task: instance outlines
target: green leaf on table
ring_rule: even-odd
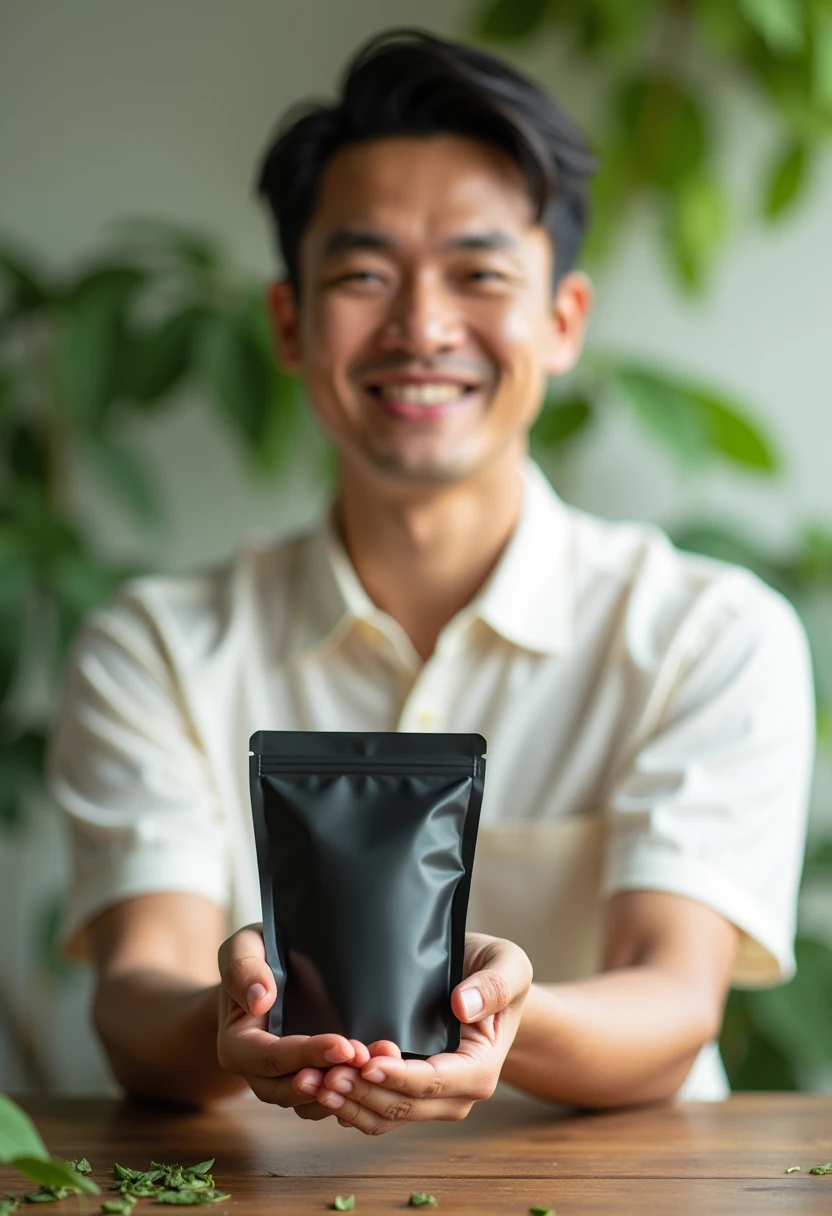
[[[127,445],[106,431],[90,430],[83,435],[85,447],[97,471],[112,493],[141,522],[147,525],[159,524],[161,513],[158,496],[150,475]]]
[[[213,1158],[206,1161],[201,1162],[194,1166],[186,1167],[186,1172],[190,1174],[199,1174],[204,1175],[209,1173],[214,1164],[216,1159]]]
[[[0,1094],[0,1162],[10,1164],[14,1158],[22,1157],[39,1159],[43,1161],[49,1161],[49,1153],[32,1120],[18,1105],[5,1095]]]
[[[787,1167],[784,1171],[785,1174],[790,1174],[795,1172],[799,1172],[802,1168],[798,1165]]]
[[[559,447],[588,426],[593,421],[592,406],[585,397],[575,397],[568,399],[545,403],[534,425],[532,432],[533,440],[546,449],[554,449]]]
[[[832,1162],[814,1167],[809,1170],[809,1173],[815,1175],[823,1175],[832,1174]]]
[[[81,1174],[87,1175],[92,1172],[92,1168],[88,1159],[83,1158],[81,1159],[74,1159],[67,1162],[68,1167]]]
[[[541,25],[545,19],[549,8],[549,0],[490,0],[476,20],[474,31],[475,35],[484,39],[499,41],[525,38]]]
[[[20,1206],[20,1201],[12,1196],[5,1198],[0,1197],[0,1216],[12,1216]]]
[[[347,1211],[355,1209],[355,1196],[351,1195],[346,1197],[339,1195],[334,1198],[332,1206],[335,1210],[342,1211]]]
[[[205,319],[200,328],[197,351],[197,360],[203,381],[227,419],[253,452],[258,452],[266,433],[273,402],[275,370],[273,364],[252,335],[243,319],[233,313],[216,313]]]
[[[69,1168],[65,1162],[56,1158],[44,1159],[40,1156],[20,1155],[12,1159],[9,1163],[12,1167],[32,1181],[38,1183],[45,1192],[57,1192],[65,1190],[69,1192],[84,1192],[92,1194],[99,1194],[99,1188],[91,1179]]]
[[[438,1205],[437,1199],[432,1195],[426,1192],[414,1192],[410,1194],[409,1205],[413,1207],[434,1206]]]
[[[48,476],[48,458],[44,429],[22,420],[14,423],[9,427],[5,438],[8,468],[16,479],[45,483]]]
[[[541,1205],[534,1205],[529,1208],[530,1216],[555,1216],[554,1210],[550,1207]]]
[[[763,214],[768,219],[778,218],[788,212],[804,190],[808,179],[809,151],[804,141],[792,138],[778,153],[770,170],[764,193]]]
[[[136,1201],[136,1200],[129,1196],[124,1196],[120,1199],[108,1200],[102,1202],[101,1207],[102,1212],[109,1214],[109,1216],[129,1216]]]

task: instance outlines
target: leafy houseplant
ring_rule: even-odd
[[[758,189],[760,217],[775,224],[790,216],[809,187],[818,155],[832,143],[832,6],[828,0],[532,0],[478,0],[472,18],[471,33],[492,47],[520,49],[551,34],[592,81],[597,113],[590,124],[601,163],[593,194],[594,215],[586,252],[590,265],[604,261],[635,208],[648,209],[656,218],[668,273],[684,294],[702,293],[730,232],[733,201],[720,160],[714,77],[730,76],[763,103],[776,133],[774,156],[762,167]],[[616,354],[587,351],[566,396],[555,392],[535,431],[539,442],[561,441],[585,431],[610,403],[631,406],[646,430],[683,466],[698,468],[715,456],[759,475],[775,476],[782,462],[747,406],[738,406],[714,388]],[[732,1084],[739,1088],[809,1088],[832,1064],[832,953],[827,942],[800,933],[797,940],[798,975],[788,986],[763,992],[731,992],[720,1045]],[[828,763],[832,744],[832,529],[808,526],[788,557],[777,556],[721,521],[693,521],[673,537],[683,547],[748,566],[792,600],[807,629],[814,658],[820,746]],[[832,842],[814,832],[804,870],[804,893],[828,889],[832,873]]]
[[[160,498],[150,473],[123,438],[129,421],[172,407],[177,389],[195,383],[242,445],[256,474],[273,475],[292,444],[304,436],[305,417],[297,381],[276,368],[261,290],[235,276],[212,238],[171,225],[147,221],[123,224],[107,252],[71,275],[50,274],[9,243],[0,249],[0,828],[13,831],[23,827],[25,809],[42,789],[43,754],[51,701],[33,706],[27,692],[35,684],[55,686],[71,638],[85,613],[108,597],[133,568],[103,556],[75,516],[71,491],[72,476],[79,467],[97,477],[114,502],[149,527],[161,521]],[[36,1084],[48,1086],[48,1069],[0,974],[0,1028],[11,1030],[21,1059]],[[43,944],[54,975],[62,970],[51,944],[58,916],[54,903],[44,910]]]

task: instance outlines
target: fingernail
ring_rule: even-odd
[[[351,1058],[349,1055],[344,1053],[343,1049],[335,1047],[325,1051],[324,1056],[327,1061],[334,1064],[339,1064],[343,1063]]]
[[[254,1007],[257,1003],[267,992],[266,987],[258,982],[250,986],[247,993],[247,1002],[250,1012],[254,1013]]]
[[[461,998],[465,1010],[466,1016],[470,1018],[475,1016],[483,1010],[484,1004],[482,995],[478,988],[469,988],[461,992]]]
[[[309,1094],[316,1094],[319,1087],[313,1080],[306,1080],[299,1085],[299,1089],[303,1092]]]
[[[345,1103],[346,1099],[341,1095],[328,1090],[326,1093],[319,1095],[319,1102],[323,1105],[330,1109],[340,1109]]]
[[[348,1094],[352,1092],[353,1088],[353,1081],[346,1077],[341,1077],[332,1082],[330,1088],[340,1094]]]
[[[370,1071],[362,1074],[364,1078],[372,1083],[382,1083],[385,1079],[385,1075],[380,1069],[371,1069]]]

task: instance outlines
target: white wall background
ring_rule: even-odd
[[[72,0],[0,0],[0,228],[53,264],[68,266],[94,249],[112,217],[141,214],[182,220],[221,234],[239,265],[265,280],[274,265],[266,223],[250,191],[254,166],[275,121],[300,96],[329,94],[345,58],[366,35],[392,24],[414,24],[462,36],[470,0],[142,0]],[[775,486],[718,472],[687,486],[623,413],[613,415],[562,471],[561,489],[575,502],[602,515],[643,517],[669,523],[694,511],[726,514],[776,545],[787,545],[801,521],[832,518],[832,479],[829,358],[832,320],[832,156],[820,166],[811,197],[791,221],[772,232],[753,219],[754,185],[774,136],[762,113],[730,80],[713,86],[721,153],[736,190],[738,212],[729,250],[704,301],[683,302],[667,280],[647,216],[630,227],[615,262],[600,279],[591,339],[694,371],[751,403],[785,453],[787,471]],[[233,442],[190,402],[136,434],[135,443],[153,459],[169,513],[166,528],[150,539],[102,506],[93,486],[77,486],[78,506],[108,550],[141,554],[160,567],[179,569],[224,555],[251,526],[286,531],[316,508],[303,467],[290,471],[276,484],[252,488]],[[81,976],[50,1004],[32,961],[29,918],[63,874],[62,840],[46,808],[23,840],[0,839],[0,969],[11,979],[21,1010],[47,1042],[56,1087],[76,1092],[106,1089],[106,1070],[86,1028],[87,977]],[[561,97],[578,117],[592,110],[591,90],[544,40],[522,62]],[[11,1052],[0,1043],[0,1089],[21,1087],[21,1076]]]

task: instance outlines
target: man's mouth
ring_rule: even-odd
[[[364,386],[367,392],[377,399],[386,411],[407,419],[418,418],[435,418],[469,400],[481,387],[477,384],[469,384],[456,381],[433,381],[420,383],[391,381],[384,383],[369,383]]]

